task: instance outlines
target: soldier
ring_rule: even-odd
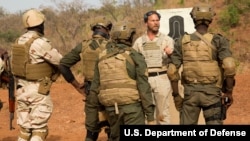
[[[156,111],[155,113],[157,124],[170,124],[169,98],[172,92],[171,85],[169,79],[167,75],[167,69],[169,60],[168,56],[172,53],[174,46],[174,40],[169,36],[164,34],[159,31],[161,15],[155,11],[148,11],[144,16],[144,22],[147,27],[147,31],[140,37],[134,42],[133,48],[144,55],[148,67],[149,75],[149,82],[151,86],[153,98],[154,98],[154,102],[156,106]]]
[[[194,22],[196,31],[191,34],[185,34],[176,42],[174,51],[171,57],[172,63],[169,68],[168,73],[173,89],[173,96],[176,108],[180,113],[180,124],[197,124],[198,122],[200,112],[202,109],[206,124],[223,124],[223,111],[221,107],[229,107],[233,102],[232,94],[235,81],[234,77],[236,72],[236,67],[234,59],[230,50],[229,42],[226,38],[219,34],[213,33],[209,33],[208,30],[210,24],[215,14],[211,5],[207,4],[199,4],[194,6],[190,14]],[[179,95],[178,88],[178,81],[180,78],[178,70],[182,63],[183,65],[183,70],[181,78],[184,89],[184,99]],[[225,90],[223,95],[221,95],[222,87],[222,82],[224,82]],[[225,98],[229,100],[228,103],[224,103]]]
[[[107,45],[107,49],[99,54],[99,58],[96,65],[95,70],[94,78],[90,89],[90,93],[87,98],[92,100],[88,101],[87,99],[87,104],[93,107],[98,107],[99,103],[105,106],[105,109],[111,131],[111,137],[110,137],[112,141],[120,141],[120,125],[132,125],[145,124],[145,115],[149,125],[150,124],[155,124],[154,115],[154,106],[151,93],[150,86],[148,82],[148,75],[146,63],[142,55],[132,48],[131,47],[135,32],[135,28],[129,25],[122,24],[122,25],[117,24],[111,31],[111,37],[116,42],[111,42]]]
[[[48,134],[48,121],[52,115],[53,105],[50,94],[50,90],[52,83],[56,80],[59,75],[57,67],[62,56],[56,49],[51,46],[51,42],[46,38],[44,36],[44,29],[45,15],[36,9],[31,9],[26,11],[25,11],[22,17],[23,24],[27,31],[17,39],[14,45],[13,45],[11,54],[12,60],[11,59],[12,72],[16,79],[17,83],[16,89],[17,113],[17,123],[20,127],[20,132],[18,137],[18,141],[44,141]]]
[[[104,18],[101,19],[97,19],[96,23],[91,25],[91,29],[93,32],[92,37],[93,38],[88,40],[84,40],[80,43],[77,46],[64,56],[60,62],[59,68],[63,76],[67,82],[72,84],[78,92],[84,96],[84,97],[89,94],[89,89],[93,79],[95,62],[98,58],[98,54],[107,47],[106,46],[106,45],[110,38],[110,34],[109,33],[112,27],[112,23]],[[87,130],[86,141],[96,141],[98,137],[100,130],[100,126],[96,124],[91,124],[93,123],[97,123],[96,120],[100,122],[105,119],[103,119],[93,118],[91,109],[89,105],[85,104],[85,110],[86,116],[85,125]],[[75,78],[70,68],[78,62],[80,61],[81,60],[83,70],[84,82],[83,84],[80,84]],[[100,115],[103,112],[99,112]]]

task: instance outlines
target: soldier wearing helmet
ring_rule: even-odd
[[[154,121],[154,106],[151,93],[150,86],[148,82],[148,77],[147,66],[142,54],[139,53],[131,47],[136,30],[132,25],[126,24],[122,24],[116,24],[112,29],[111,33],[111,37],[113,41],[108,44],[106,49],[99,54],[99,57],[95,68],[94,79],[92,83],[88,97],[92,101],[87,101],[87,104],[93,107],[100,104],[105,106],[105,110],[109,124],[110,124],[111,133],[110,138],[114,141],[120,141],[120,125],[138,125],[145,124],[145,120],[150,121],[150,122]]]
[[[160,21],[161,15],[156,11],[150,11],[145,13],[143,18],[146,28],[147,26],[147,31],[142,35],[138,38],[136,40],[133,46],[134,49],[143,54],[148,67],[149,75],[149,82],[151,86],[152,94],[155,101],[156,109],[155,113],[156,123],[162,125],[170,124],[170,117],[169,98],[172,92],[170,83],[169,79],[167,75],[167,68],[169,61],[169,56],[172,52],[174,48],[174,40],[169,36],[159,31],[160,25]]]
[[[175,43],[175,49],[171,57],[172,62],[169,66],[168,74],[172,84],[174,101],[177,110],[180,111],[180,124],[197,124],[201,110],[202,110],[206,125],[213,124],[223,124],[223,120],[225,119],[225,111],[233,102],[233,97],[232,95],[235,82],[234,77],[236,73],[236,68],[235,61],[230,50],[229,40],[224,37],[220,34],[208,32],[209,25],[212,21],[213,17],[215,14],[211,5],[207,4],[199,4],[194,6],[190,14],[193,19],[195,25],[196,31],[190,34],[186,33]],[[178,88],[178,82],[180,79],[184,87],[184,99],[179,95]],[[183,65],[183,69],[181,79],[178,73],[178,69]]]
[[[56,49],[52,47],[51,43],[44,35],[44,29],[45,15],[37,9],[29,9],[23,13],[22,17],[23,25],[27,31],[16,40],[12,47],[11,55],[12,59],[11,60],[12,72],[16,79],[17,84],[16,88],[17,114],[17,123],[20,127],[20,132],[18,136],[18,141],[44,141],[48,134],[48,121],[52,113],[53,105],[50,94],[50,90],[52,83],[56,80],[59,75],[59,72],[57,68],[60,60],[62,56]]]
[[[98,54],[107,47],[106,46],[106,45],[110,39],[110,35],[109,33],[112,27],[112,23],[108,20],[102,17],[98,18],[100,19],[95,20],[95,23],[90,25],[92,32],[93,30],[92,38],[87,40],[84,40],[80,43],[64,56],[63,57],[60,62],[59,68],[63,76],[68,83],[71,83],[78,92],[84,96],[84,100],[86,96],[86,101],[88,101],[89,89],[93,79],[94,73],[94,69],[95,63],[98,58]],[[100,109],[102,108],[96,106],[93,110],[88,104],[85,104],[85,111],[86,115],[85,124],[87,131],[86,137],[85,141],[96,141],[100,132],[101,128],[100,126],[96,124],[91,124],[94,123],[100,120],[93,115],[93,111],[98,110],[101,116],[102,113]],[[78,82],[75,78],[70,68],[75,65],[75,64],[80,61],[81,61],[82,69],[82,74],[84,78],[83,82],[82,84]]]

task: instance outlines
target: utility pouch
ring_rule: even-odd
[[[38,93],[45,95],[48,95],[52,84],[52,80],[51,82],[50,78],[46,77],[43,79],[42,79],[39,85]]]

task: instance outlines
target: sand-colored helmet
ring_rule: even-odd
[[[104,17],[98,17],[100,18],[95,19],[93,24],[89,25],[91,26],[91,30],[94,31],[97,27],[101,27],[107,29],[109,32],[112,28],[112,22],[108,20]]]
[[[215,15],[215,13],[211,5],[210,4],[200,3],[202,4],[197,4],[197,5],[193,7],[192,12],[191,10],[190,14],[196,26],[197,25],[202,23],[206,23],[204,24],[209,25],[212,21],[212,20]]]
[[[111,31],[111,35],[112,39],[117,40],[126,40],[130,39],[132,35],[136,33],[136,28],[130,24],[117,24],[115,25],[114,25],[112,30]]]
[[[31,10],[27,10],[23,15],[22,18],[23,24],[25,28],[38,26],[38,25],[42,24],[45,20],[46,19],[44,14],[39,11],[35,9],[29,9]]]

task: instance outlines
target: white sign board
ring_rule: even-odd
[[[161,9],[156,11],[161,15],[160,25],[160,29],[159,29],[161,32],[166,34],[174,38],[174,39],[180,36],[181,34],[182,36],[184,32],[191,33],[195,32],[194,24],[192,19],[190,15],[192,8],[179,8],[175,9]]]

